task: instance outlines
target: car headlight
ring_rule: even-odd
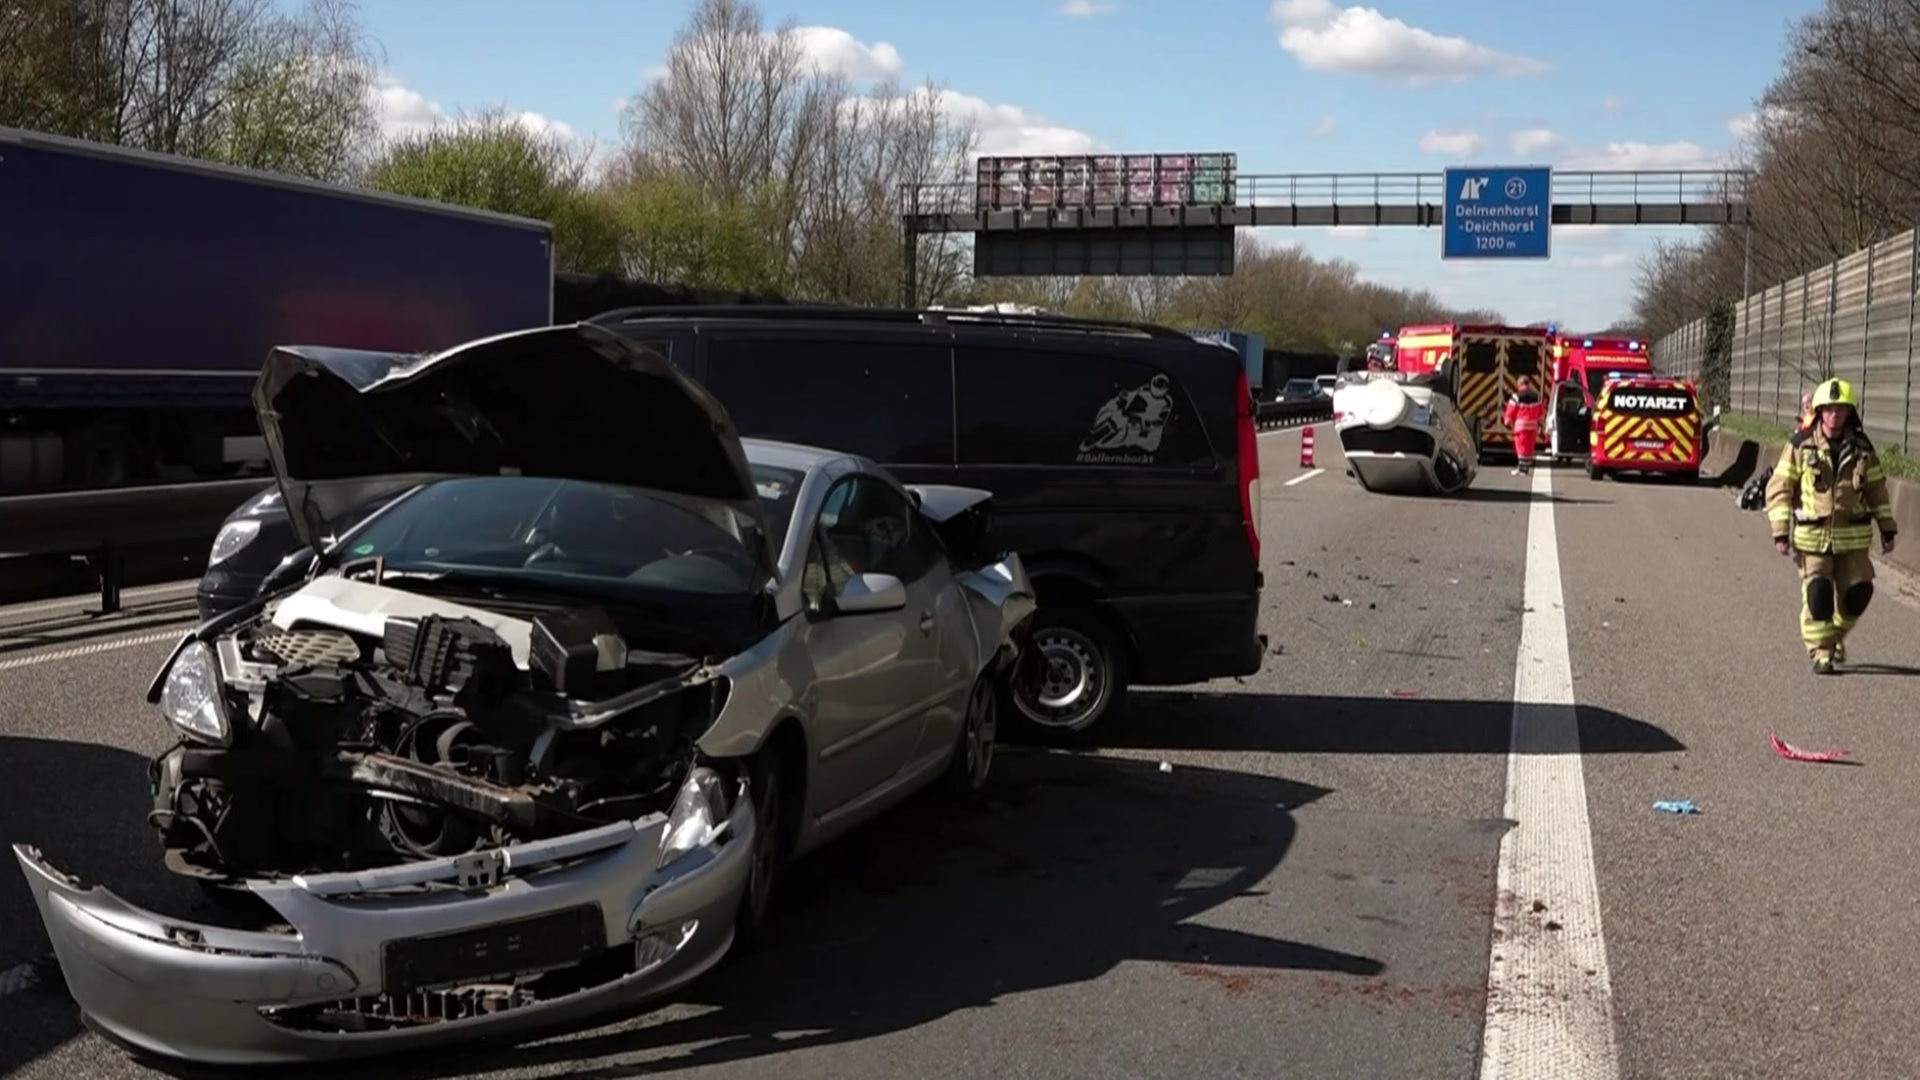
[[[216,535],[210,551],[208,565],[212,567],[238,553],[256,538],[260,529],[260,522],[256,519],[242,519],[225,523]]]
[[[717,839],[726,824],[725,800],[719,776],[712,769],[696,768],[691,771],[679,790],[662,837],[659,867],[664,868],[682,856]]]
[[[223,746],[230,741],[231,729],[221,691],[219,668],[213,649],[203,642],[196,641],[185,646],[174,659],[165,677],[159,704],[166,719],[187,734],[204,741]]]

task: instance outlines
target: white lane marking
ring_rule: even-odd
[[[0,673],[41,664],[89,656],[101,653],[166,641],[176,641],[186,633],[186,627],[58,649],[26,656],[0,660]]]
[[[0,607],[0,619],[43,612],[82,608],[99,600],[97,594],[78,595],[25,605]],[[177,593],[182,597],[190,596],[197,588],[200,578],[183,581],[124,590],[121,595],[123,605],[149,599],[168,596]]]
[[[1309,471],[1283,482],[1283,486],[1290,487],[1301,483],[1323,473],[1326,469],[1315,467]]]
[[[1526,553],[1523,618],[1516,667],[1505,816],[1515,822],[1500,846],[1486,1017],[1479,1077],[1483,1080],[1617,1080],[1619,1070],[1611,1010],[1611,992],[1587,808],[1555,526],[1550,470],[1534,471]]]

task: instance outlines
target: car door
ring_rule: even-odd
[[[928,566],[913,574],[912,560],[899,550],[910,537],[907,516],[912,507],[896,489],[877,477],[856,473],[837,480],[823,502],[803,571],[802,591],[808,608],[807,647],[814,669],[812,721],[816,759],[814,811],[822,823],[853,812],[897,783],[920,745],[928,698],[939,686],[935,630],[939,625]],[[837,612],[832,601],[857,574],[895,572],[905,586],[906,604],[897,610],[866,613]]]

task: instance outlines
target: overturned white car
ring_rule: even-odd
[[[1360,486],[1369,491],[1398,494],[1454,494],[1469,487],[1477,475],[1479,458],[1478,429],[1463,418],[1450,394],[1451,384],[1447,374],[1415,375],[1384,371],[1356,371],[1341,373],[1332,397],[1334,429],[1348,467]]]
[[[266,363],[254,399],[283,493],[312,558],[287,587],[203,624],[180,641],[148,694],[181,740],[152,763],[153,811],[166,865],[220,897],[219,917],[195,923],[141,909],[61,871],[28,846],[14,846],[72,994],[91,1025],[141,1052],[211,1063],[274,1063],[366,1054],[520,1031],[660,995],[701,974],[764,919],[776,874],[790,860],[939,779],[966,793],[983,784],[1033,598],[1018,557],[984,554],[988,493],[965,488],[904,489],[871,461],[831,451],[740,439],[719,403],[654,352],[614,333],[579,324],[501,335],[426,357],[315,349],[278,349]],[[391,502],[335,539],[333,515],[391,492]]]

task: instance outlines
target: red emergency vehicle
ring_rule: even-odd
[[[1698,479],[1704,450],[1703,425],[1694,380],[1651,374],[1621,374],[1604,376],[1592,410],[1587,471],[1596,480],[1614,472],[1658,472]]]
[[[1556,334],[1553,341],[1553,380],[1556,384],[1568,380],[1576,381],[1584,389],[1586,402],[1590,406],[1610,373],[1633,374],[1655,374],[1645,343],[1630,338],[1602,338]]]
[[[1477,431],[1483,459],[1489,454],[1508,457],[1513,451],[1511,434],[1504,422],[1503,409],[1520,376],[1528,377],[1544,395],[1553,371],[1553,332],[1547,328],[1443,323],[1402,326],[1396,336],[1396,358],[1399,371],[1420,374],[1441,370],[1452,375],[1454,399],[1463,418]]]

